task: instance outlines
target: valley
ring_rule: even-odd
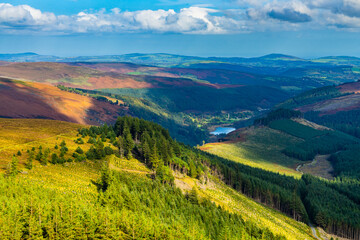
[[[330,235],[358,240],[360,215],[358,182],[359,172],[358,95],[360,88],[358,82],[357,61],[337,58],[308,60],[282,55],[269,55],[258,58],[205,58],[155,54],[91,57],[65,59],[26,54],[13,56],[3,56],[0,71],[0,99],[4,104],[0,105],[0,169],[1,173],[0,188],[13,189],[0,197],[10,208],[0,207],[0,222],[9,221],[0,230],[16,239],[49,238],[65,238],[85,235],[89,238],[110,238],[119,235],[126,239],[328,239]],[[21,203],[30,198],[26,205],[30,212],[21,212]]]
[[[178,0],[84,1],[15,0],[0,3],[0,240],[360,240],[360,47],[360,0],[207,0]]]

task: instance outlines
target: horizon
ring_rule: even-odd
[[[141,55],[162,55],[160,54],[168,55],[188,57],[211,58],[242,58],[246,59],[259,58],[265,57],[273,55],[282,55],[285,57],[291,57],[298,58],[304,60],[310,60],[324,58],[332,57],[336,58],[345,57],[356,58],[360,58],[360,56],[350,55],[326,55],[314,57],[306,58],[298,56],[275,52],[269,53],[263,55],[251,56],[217,56],[211,55],[207,56],[193,55],[186,55],[174,53],[164,52],[132,52],[128,53],[110,54],[78,55],[65,56],[49,54],[40,54],[36,52],[28,51],[30,52],[0,52],[0,55],[20,55],[25,54],[41,56],[47,56],[64,58],[87,57],[111,56],[118,56],[138,54]]]

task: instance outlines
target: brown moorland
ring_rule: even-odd
[[[117,116],[125,113],[127,109],[118,105],[112,104],[106,102],[98,101],[90,97],[80,95],[73,93],[62,91],[56,87],[46,84],[6,79],[7,78],[0,78],[0,106],[0,116],[8,118],[38,118],[60,120],[83,124],[93,124],[97,125],[106,122],[110,123],[115,121]]]
[[[82,64],[41,62],[32,62],[30,63],[11,63],[0,66],[0,76],[7,78],[22,80],[27,80],[55,85],[60,84],[69,87],[88,89],[91,90],[105,88],[160,88],[177,87],[200,86],[205,86],[213,88],[235,87],[229,85],[213,84],[202,82],[198,82],[191,79],[165,72],[156,72],[161,68],[142,66],[135,66],[130,64],[120,63],[116,63],[108,64],[104,63]],[[150,71],[151,75],[130,75],[124,74],[139,70],[146,72]]]
[[[71,63],[72,65],[77,66],[81,66],[101,71],[108,72],[125,74],[134,73],[139,73],[146,75],[150,75],[154,77],[164,77],[164,79],[160,79],[160,81],[167,78],[180,79],[182,80],[177,80],[179,86],[179,83],[189,85],[190,82],[195,85],[200,85],[218,88],[222,88],[237,87],[242,86],[238,84],[233,84],[233,79],[244,80],[251,80],[257,78],[251,74],[227,70],[211,69],[212,70],[204,69],[171,68],[155,67],[154,66],[138,65],[130,63]],[[189,78],[196,78],[200,80],[204,80],[204,82],[198,82],[190,81],[189,82]],[[216,84],[206,83],[205,81],[210,79],[212,81],[220,81]],[[151,82],[159,80],[159,78],[148,79],[144,76],[145,80],[153,80],[149,82]]]
[[[339,91],[343,93],[347,93],[347,95],[342,96],[317,102],[312,104],[306,105],[295,109],[304,112],[315,111],[320,112],[320,116],[323,115],[328,115],[335,114],[338,112],[356,110],[360,110],[360,82],[353,82],[351,83],[347,83],[340,85],[336,87]]]
[[[11,63],[6,65],[0,66],[0,75],[6,77],[30,80],[38,82],[45,82],[49,80],[53,80],[74,78],[85,77],[94,74],[98,73],[98,71],[89,68],[73,66],[64,63],[42,62],[33,62],[29,63],[26,62],[22,63]]]
[[[335,98],[300,107],[300,108],[295,109],[304,112],[315,111],[320,112],[320,115],[326,115],[335,114],[338,112],[356,110],[360,109],[360,94],[350,94],[352,95],[348,95]]]
[[[350,83],[346,83],[336,87],[339,89],[340,89],[341,92],[346,93],[351,93],[360,94],[360,82],[354,82]]]

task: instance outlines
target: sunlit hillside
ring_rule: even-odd
[[[93,98],[73,93],[62,91],[58,88],[48,84],[0,78],[0,101],[7,104],[1,104],[0,109],[0,116],[10,118],[38,118],[60,120],[84,124],[93,124],[98,125],[107,122],[115,122],[117,114],[120,115],[126,112],[126,108],[117,104],[113,104],[109,101],[100,101]]]
[[[130,192],[119,192],[123,206],[122,210],[115,208],[116,202],[107,202],[102,196],[97,187],[103,173],[103,164],[107,161],[110,171],[118,172],[126,185],[128,176],[135,182],[145,184],[144,187],[152,184],[151,176],[154,172],[136,158],[126,159],[112,155],[99,160],[87,160],[80,162],[68,161],[62,164],[53,164],[50,155],[48,163],[40,162],[34,158],[32,169],[28,168],[29,155],[33,150],[36,156],[40,146],[45,153],[48,147],[52,153],[61,152],[64,145],[68,149],[64,155],[65,159],[73,159],[73,153],[80,147],[85,153],[93,144],[88,143],[90,138],[82,138],[78,131],[81,125],[49,120],[16,120],[1,119],[0,149],[1,157],[0,163],[3,172],[8,171],[13,161],[13,156],[19,160],[18,168],[20,172],[15,179],[0,177],[0,189],[11,187],[11,191],[1,197],[10,207],[6,209],[0,207],[0,222],[4,221],[10,210],[20,214],[11,216],[9,224],[0,224],[0,230],[8,237],[12,236],[16,239],[33,236],[43,236],[45,230],[49,237],[61,236],[66,238],[70,236],[83,236],[82,216],[87,216],[86,223],[89,229],[87,236],[113,236],[120,233],[126,239],[130,237],[140,238],[141,234],[161,234],[158,236],[180,236],[180,231],[184,239],[209,239],[205,232],[192,232],[196,229],[184,229],[192,225],[182,225],[180,218],[176,228],[179,233],[173,232],[172,227],[164,233],[160,233],[165,226],[163,220],[152,217],[152,224],[158,224],[153,233],[150,226],[144,228],[146,219],[150,222],[148,214],[140,214],[136,208],[154,210],[146,206],[145,202],[137,202],[134,208],[128,196],[135,193],[133,188],[128,186]],[[175,185],[186,195],[195,190],[200,202],[209,200],[228,212],[238,215],[246,222],[250,222],[261,228],[267,228],[276,235],[291,236],[297,239],[313,239],[309,227],[248,198],[227,186],[214,176],[210,176],[206,182],[185,175],[175,170]],[[21,213],[21,202],[26,199],[30,199],[25,206],[31,210],[29,214]],[[30,225],[14,225],[19,218]],[[147,191],[139,185],[139,191]],[[109,221],[107,229],[103,221]],[[97,226],[100,232],[92,231]],[[53,230],[49,231],[49,226],[55,226]],[[106,202],[107,207],[103,207],[102,201]],[[245,232],[238,236],[247,236]],[[42,217],[43,223],[38,224]],[[105,141],[105,146],[111,145]],[[163,191],[161,186],[157,191]],[[23,191],[18,192],[21,187]]]

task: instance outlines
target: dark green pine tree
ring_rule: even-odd
[[[18,163],[19,161],[17,157],[13,156],[12,160],[9,164],[7,168],[6,174],[9,176],[15,177],[19,172],[18,169]]]
[[[136,142],[139,140],[140,128],[140,123],[138,118],[135,118],[132,123],[131,129],[131,133]]]
[[[111,172],[109,168],[109,166],[107,162],[104,162],[102,167],[100,181],[99,185],[101,190],[104,192],[107,190],[112,180],[112,177]]]
[[[132,151],[135,145],[131,134],[129,128],[126,126],[125,126],[123,135],[124,137],[124,148],[125,156],[127,159],[131,159],[132,157]]]
[[[51,163],[53,164],[57,164],[59,161],[59,159],[56,153],[53,153],[51,157]]]
[[[106,156],[104,149],[104,144],[100,137],[95,145],[95,158],[97,159],[101,159]]]
[[[31,170],[33,167],[33,163],[34,157],[35,159],[34,153],[33,151],[29,151],[27,159],[25,166],[27,169]]]
[[[42,147],[41,145],[39,148],[39,150],[35,158],[35,159],[41,163],[43,158],[43,154]]]
[[[143,157],[146,165],[148,163],[150,158],[151,152],[150,146],[147,140],[146,139],[143,143],[142,141],[142,149]]]
[[[151,150],[149,161],[150,162],[153,169],[157,169],[160,163],[160,161],[157,148],[156,143],[155,143]]]
[[[48,147],[44,152],[44,153],[41,159],[40,163],[45,166],[45,164],[46,166],[48,162],[48,158],[50,154],[50,150]]]
[[[114,144],[118,149],[118,153],[120,158],[122,158],[124,155],[124,140],[122,136],[118,136],[120,137],[117,137],[115,142]]]
[[[197,173],[198,175],[196,167],[193,161],[191,159],[189,164],[190,172],[190,177],[194,178],[197,177]]]

